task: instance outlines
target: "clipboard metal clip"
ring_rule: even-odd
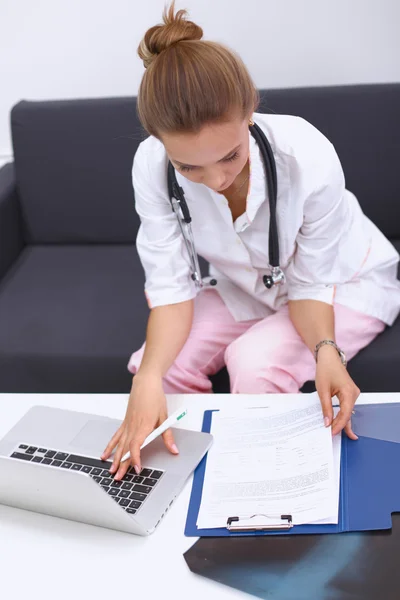
[[[226,526],[229,531],[255,531],[278,530],[287,530],[293,528],[292,515],[287,515],[271,516],[263,514],[255,514],[248,517],[239,517],[235,516],[227,518],[227,524]],[[255,520],[253,524],[245,523],[240,524],[240,520],[245,521],[250,521],[256,517],[263,517],[267,519],[280,519],[283,523],[265,524],[257,523]]]

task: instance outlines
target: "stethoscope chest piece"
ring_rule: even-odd
[[[275,285],[279,284],[283,284],[285,281],[285,276],[284,272],[279,268],[281,267],[272,267],[271,270],[271,275],[264,275],[263,278],[263,282],[266,288],[270,289]]]

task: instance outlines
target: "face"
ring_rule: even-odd
[[[216,192],[221,193],[232,185],[236,177],[243,169],[248,159],[249,149],[248,119],[235,119],[227,122],[206,125],[198,133],[187,133],[165,134],[160,136],[168,155],[174,167],[188,179],[196,183],[202,183]]]

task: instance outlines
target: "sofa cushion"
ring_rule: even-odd
[[[400,319],[399,317],[392,327],[389,327],[368,346],[349,362],[348,371],[362,392],[400,392],[400,373],[399,369],[400,361]],[[229,376],[225,368],[211,378],[214,393],[229,393]],[[303,392],[311,392],[315,390],[314,382],[306,382],[302,389]],[[392,242],[400,254],[400,239]]]
[[[89,246],[47,246],[27,247],[0,285],[0,379],[2,392],[75,392],[80,393],[129,392],[131,377],[126,367],[130,354],[143,342],[148,311],[143,291],[143,273],[133,245]]]
[[[351,376],[362,392],[398,392],[400,388],[400,375],[399,371],[400,357],[400,319],[398,319],[392,327],[386,329],[384,333],[377,337],[372,344],[363,350],[353,359],[349,362],[348,369]],[[229,393],[230,387],[229,377],[226,367],[211,378],[214,393]],[[305,383],[301,391],[307,393],[315,391],[315,383],[310,381]]]
[[[120,245],[106,246],[89,245],[85,246],[37,246],[25,248],[18,260],[0,283],[0,353],[0,379],[2,392],[73,393],[124,393],[129,391],[131,379],[126,367],[130,354],[142,344],[145,334],[148,312],[143,292],[143,273],[134,245]],[[400,391],[400,376],[398,366],[400,362],[400,318],[394,326],[388,329],[350,362],[349,371],[363,391]],[[212,378],[214,392],[229,393],[229,377],[225,369]],[[302,391],[310,391],[314,388],[309,382]],[[400,251],[400,241],[394,244]]]
[[[349,364],[349,372],[363,392],[396,392],[400,391],[400,373],[399,369],[400,361],[400,318],[398,318],[392,327],[389,327],[380,335],[366,348],[359,353]],[[400,251],[400,240],[395,240],[393,243],[399,253]]]

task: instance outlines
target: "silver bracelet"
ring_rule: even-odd
[[[318,357],[318,352],[321,347],[325,345],[329,345],[334,347],[337,351],[341,360],[342,364],[346,367],[347,366],[347,362],[345,353],[341,350],[333,340],[326,339],[318,343],[315,349],[314,354],[315,360],[317,363]]]

